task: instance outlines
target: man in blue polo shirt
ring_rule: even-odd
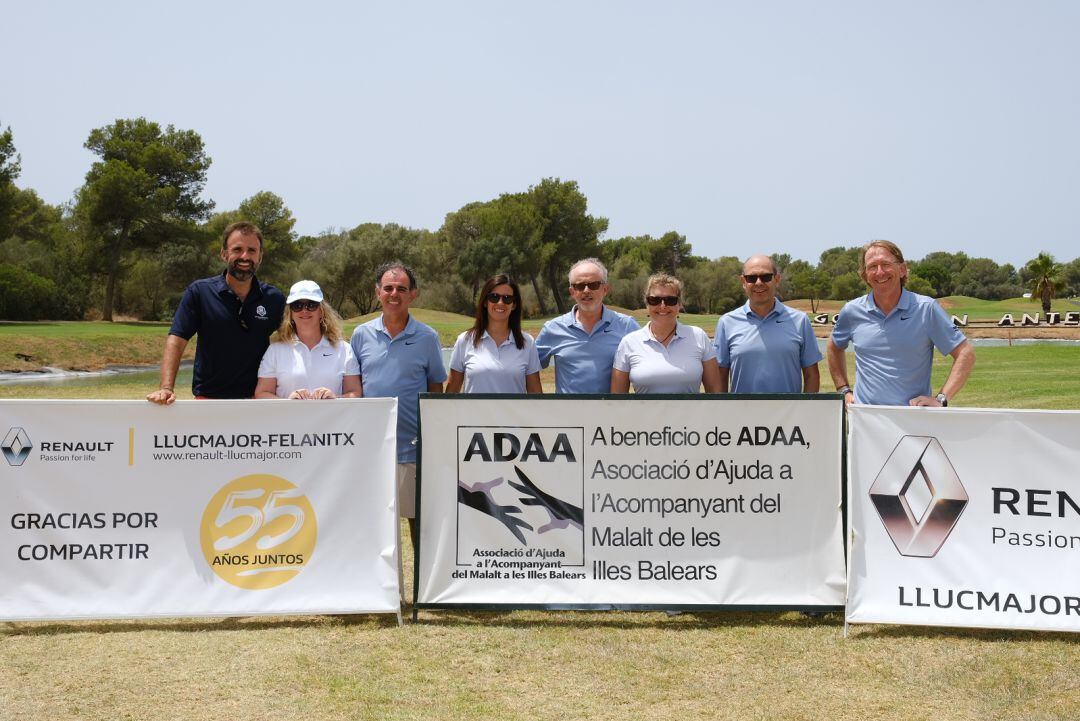
[[[351,345],[359,365],[364,397],[396,397],[398,401],[397,418],[397,476],[399,515],[408,519],[414,552],[418,544],[417,528],[415,523],[416,443],[418,432],[418,397],[421,392],[441,393],[447,376],[443,362],[439,337],[436,331],[412,317],[408,310],[419,293],[415,272],[397,261],[383,264],[376,272],[376,292],[382,308],[382,315],[355,328],[351,340]]]
[[[269,336],[279,328],[284,312],[285,296],[274,286],[258,281],[255,274],[262,259],[263,241],[261,232],[254,224],[244,221],[231,224],[224,230],[221,255],[227,269],[220,275],[195,281],[185,290],[170,329],[161,365],[159,389],[147,395],[147,401],[169,406],[175,399],[175,381],[181,358],[189,340],[197,333],[198,339],[193,372],[192,393],[197,398],[252,398],[257,381],[257,373],[261,359],[269,344]]]
[[[635,318],[614,311],[604,305],[603,301],[609,290],[607,269],[597,258],[587,258],[574,263],[569,272],[569,293],[576,303],[569,313],[548,321],[543,327],[536,341],[542,367],[548,367],[552,359],[556,360],[556,393],[597,394],[610,392],[611,374],[614,356],[622,337],[640,328]]]
[[[965,384],[975,361],[973,349],[935,299],[908,291],[903,287],[909,273],[900,248],[890,241],[874,240],[861,250],[859,274],[870,288],[870,294],[845,303],[835,324],[827,349],[828,366],[837,390],[845,395],[845,401],[877,405],[946,406]],[[953,365],[939,393],[931,396],[931,370],[934,348],[953,357]],[[849,384],[845,351],[850,342],[855,345],[856,381],[854,391]]]
[[[744,305],[722,316],[718,322],[714,339],[721,376],[721,391],[740,393],[817,393],[820,385],[819,362],[822,356],[807,315],[783,304],[776,297],[781,278],[774,261],[767,255],[754,255],[744,263],[741,281],[748,300]]]

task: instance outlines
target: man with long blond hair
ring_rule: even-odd
[[[902,252],[896,244],[886,240],[875,240],[864,246],[860,255],[859,274],[871,289],[867,295],[848,302],[841,310],[828,344],[827,359],[830,373],[838,391],[844,394],[846,403],[946,407],[965,384],[975,361],[975,351],[935,299],[914,293],[904,288],[909,272]],[[932,396],[931,372],[934,348],[954,358],[952,367],[940,391]],[[849,382],[845,350],[849,344],[855,344],[856,382],[853,390]]]

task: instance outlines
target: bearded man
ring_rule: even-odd
[[[193,374],[192,392],[196,399],[252,398],[255,389],[260,361],[269,344],[269,336],[279,328],[284,312],[285,296],[277,287],[258,281],[255,275],[263,256],[262,232],[253,223],[241,221],[229,225],[224,231],[220,256],[227,266],[224,273],[193,282],[185,291],[173,319],[161,364],[159,389],[147,395],[147,401],[167,406],[175,401],[175,381],[181,358],[189,340],[197,334],[198,338]]]

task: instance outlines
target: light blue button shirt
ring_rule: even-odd
[[[907,405],[911,399],[921,395],[931,395],[931,370],[934,347],[945,356],[954,351],[965,339],[936,300],[904,289],[897,305],[887,316],[875,305],[872,293],[848,302],[841,310],[832,332],[832,341],[839,349],[846,349],[849,343],[854,343],[856,363],[856,379],[853,396],[857,403],[880,405]]]
[[[428,383],[442,383],[448,378],[443,364],[438,334],[430,327],[410,317],[404,330],[391,339],[381,315],[357,327],[351,337],[351,347],[358,363],[365,397],[396,397],[398,401],[397,418],[397,454],[399,463],[416,462],[416,441],[418,430],[418,394],[427,391]]]
[[[714,342],[719,367],[730,369],[729,390],[735,393],[799,393],[803,391],[802,369],[817,364],[822,356],[807,315],[776,300],[773,309],[762,319],[751,308],[749,302],[721,317],[717,325]]]
[[[546,322],[536,340],[540,361],[545,369],[553,358],[556,362],[556,393],[597,394],[610,392],[611,372],[616,349],[624,336],[639,329],[639,323],[631,316],[616,312],[604,305],[600,319],[594,326],[591,333],[586,331],[577,320],[576,307],[569,312]]]

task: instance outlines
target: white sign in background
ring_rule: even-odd
[[[849,409],[849,505],[851,536],[847,621],[854,623],[884,623],[1080,631],[1080,478],[1080,411],[1057,411],[953,409],[945,410],[854,406]]]
[[[396,404],[392,398],[330,401],[190,401],[162,407],[139,401],[0,401],[0,433],[4,433],[0,473],[0,620],[323,613],[395,612],[399,610],[396,501],[394,484]]]
[[[417,598],[419,604],[832,606],[843,604],[845,582],[840,506],[842,404],[838,399],[726,400],[703,399],[435,398],[421,399],[421,544]]]

